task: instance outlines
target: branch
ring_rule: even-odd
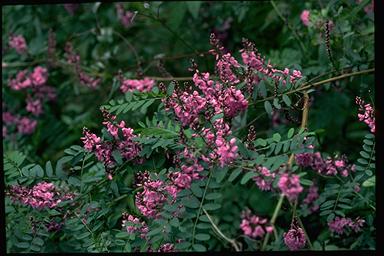
[[[211,218],[207,211],[203,208],[202,209],[206,215],[216,232],[223,238],[228,242],[234,247],[235,251],[241,251],[235,239],[231,239],[224,235],[221,231],[216,225]]]

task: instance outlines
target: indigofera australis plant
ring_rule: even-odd
[[[356,118],[369,126],[370,130],[364,140],[363,150],[356,164],[350,157],[338,152],[322,152],[318,138],[318,131],[310,131],[310,93],[324,84],[375,72],[371,69],[342,73],[323,80],[309,80],[300,68],[290,68],[272,64],[248,39],[242,39],[243,47],[236,55],[225,48],[213,33],[209,40],[211,47],[208,53],[214,57],[214,72],[205,71],[192,59],[189,81],[182,84],[162,67],[168,77],[160,78],[141,75],[137,77],[116,76],[113,81],[119,95],[100,107],[103,120],[101,124],[84,127],[81,146],[74,145],[64,151],[65,155],[54,166],[48,161],[44,167],[34,163],[26,164],[26,156],[18,152],[4,155],[5,176],[10,215],[20,212],[33,211],[34,218],[23,220],[32,230],[18,230],[15,247],[29,251],[41,251],[45,243],[58,239],[75,251],[104,252],[156,252],[203,251],[227,248],[234,251],[259,250],[310,250],[333,249],[336,243],[341,248],[354,245],[351,239],[363,240],[374,228],[372,219],[376,210],[372,197],[373,179],[375,118],[373,106],[356,96]],[[43,102],[56,99],[56,91],[47,85],[48,71],[44,66],[36,66],[31,70],[22,70],[9,80],[9,88],[26,93],[26,111],[37,117],[43,113]],[[69,41],[65,47],[66,65],[72,68],[80,83],[95,91],[100,88],[101,78],[84,72],[80,57]],[[287,118],[289,129],[264,136],[260,135],[258,119],[248,120],[256,114],[266,114],[272,119],[280,110],[290,117],[292,112],[298,113],[295,119]],[[32,134],[37,124],[36,120],[13,115],[8,111],[3,111],[3,138],[14,128],[21,134]],[[116,12],[124,27],[129,28],[136,24],[136,12],[125,10],[122,4],[116,4]],[[22,35],[10,37],[9,46],[19,54],[25,54],[29,49]],[[55,56],[56,43],[51,33],[49,57],[52,63],[60,63]],[[304,25],[310,26],[309,10],[300,15]],[[311,222],[316,222],[316,227],[323,230],[320,234],[308,230],[314,226]],[[267,201],[272,205],[267,210],[258,206]],[[231,211],[222,211],[227,201],[231,203]],[[77,9],[72,6],[65,6],[72,16]],[[367,212],[366,217],[354,210],[354,206]],[[251,193],[257,194],[257,201],[246,198]],[[141,118],[136,127],[132,122],[137,115]],[[152,116],[145,115],[148,109],[155,110]],[[335,61],[329,51],[331,62]],[[171,80],[169,84],[162,83]]]

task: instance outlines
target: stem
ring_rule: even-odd
[[[192,235],[192,245],[194,244],[195,240],[196,227],[201,213],[203,203],[204,203],[206,193],[211,179],[212,173],[213,172],[210,172],[209,177],[207,181],[207,183],[204,190],[202,198],[200,204],[199,208],[194,225]]]
[[[280,210],[285,196],[282,194],[281,194],[278,202],[276,206],[270,222],[274,229],[275,229],[274,225],[277,218],[277,216]],[[267,233],[262,246],[261,251],[264,251],[269,239],[270,235],[270,233]]]
[[[294,90],[290,91],[280,94],[275,97],[273,96],[265,98],[265,99],[254,102],[253,104],[255,104],[269,100],[279,97],[280,97],[285,94],[286,95],[298,92],[304,91],[312,87],[314,87],[335,81],[354,76],[365,74],[373,73],[375,72],[375,68],[371,68],[373,69],[370,69],[344,74],[334,77],[320,81],[315,83],[311,83],[307,82],[305,83],[300,87]]]
[[[300,39],[298,35],[296,30],[292,27],[290,23],[284,18],[282,14],[279,10],[274,2],[275,1],[271,1],[271,3],[275,11],[282,20],[288,27],[293,33],[294,36],[297,41],[298,41],[303,52],[303,53],[307,52],[307,50],[303,43]]]
[[[240,251],[240,249],[238,245],[234,239],[231,239],[224,235],[221,231],[216,225],[211,218],[207,211],[203,208],[202,209],[212,225],[216,232],[223,238],[228,242],[234,247],[235,251]]]

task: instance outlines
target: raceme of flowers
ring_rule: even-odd
[[[334,158],[328,157],[325,159],[323,159],[319,151],[315,153],[306,153],[296,154],[295,159],[298,166],[305,167],[309,167],[314,170],[323,175],[327,175],[334,176],[338,174],[344,177],[350,176],[350,173],[355,171],[355,164],[348,164],[348,160],[345,156]]]
[[[74,195],[70,193],[65,194],[59,191],[53,183],[41,182],[31,188],[23,187],[24,186],[15,185],[11,186],[9,192],[11,199],[15,202],[19,202],[25,205],[28,205],[34,208],[40,209],[47,208],[53,208],[57,206],[61,202],[68,200],[72,200],[74,197]]]
[[[92,89],[96,89],[100,84],[101,80],[101,78],[93,77],[88,74],[84,72],[80,65],[80,61],[81,61],[79,54],[78,54],[74,51],[73,46],[70,42],[67,42],[65,46],[66,57],[69,64],[73,64],[75,72],[81,84],[87,87]]]
[[[284,240],[284,242],[288,248],[292,251],[295,251],[300,249],[304,247],[306,243],[305,233],[304,233],[303,229],[298,226],[300,225],[297,225],[296,220],[294,220],[289,230],[283,234]]]
[[[137,90],[141,92],[147,92],[151,91],[155,83],[155,81],[146,77],[145,78],[140,80],[132,79],[126,79],[122,81],[120,88],[120,90],[124,93],[129,91],[130,92]]]
[[[283,173],[280,178],[278,184],[279,189],[280,189],[285,196],[290,200],[295,200],[298,196],[303,190],[303,188],[300,184],[300,178],[298,175],[294,174]]]
[[[13,125],[17,128],[17,132],[21,134],[32,134],[34,131],[37,125],[37,121],[29,118],[27,117],[15,116],[13,115],[9,112],[4,112],[2,113],[3,123],[3,137],[4,137],[8,136],[9,128],[10,130]]]
[[[9,41],[9,47],[16,50],[17,53],[20,54],[26,53],[28,48],[26,42],[25,38],[21,35],[11,35]]]
[[[266,191],[270,191],[272,188],[272,183],[274,182],[276,175],[276,173],[271,171],[265,167],[261,166],[258,166],[256,169],[257,176],[253,177],[253,179],[260,190]]]
[[[362,112],[358,114],[359,121],[361,121],[365,123],[369,126],[371,132],[374,133],[375,133],[375,116],[373,107],[368,103],[366,104],[360,97],[356,97],[356,103],[359,107],[359,112]]]
[[[140,152],[141,148],[139,144],[132,139],[136,137],[131,128],[125,127],[125,123],[126,122],[122,121],[118,124],[115,122],[116,116],[109,114],[106,110],[102,110],[104,118],[103,124],[106,128],[108,132],[112,137],[112,141],[103,140],[95,134],[90,132],[88,129],[84,128],[83,135],[85,136],[80,139],[84,142],[84,147],[87,151],[95,153],[96,156],[99,161],[103,162],[108,172],[108,171],[117,164],[112,154],[116,149],[124,160],[137,160],[138,163],[142,160],[136,159]],[[111,179],[112,177],[109,172],[108,178]],[[122,137],[119,136],[119,131],[121,131]]]
[[[250,237],[253,238],[263,238],[266,233],[272,233],[273,231],[273,226],[268,224],[268,220],[266,218],[262,218],[256,215],[251,214],[251,213],[250,209],[247,209],[242,212],[241,218],[242,216],[242,220],[240,226],[240,227],[245,235]]]
[[[354,220],[350,218],[344,218],[336,217],[335,219],[327,223],[331,232],[341,235],[347,232],[347,230],[352,230],[357,233],[361,231],[363,226],[365,222],[366,221],[360,218],[359,217]]]
[[[306,205],[309,209],[311,213],[312,213],[318,210],[319,209],[319,205],[317,204],[315,204],[315,202],[319,197],[318,191],[318,187],[314,184],[313,184],[309,187],[308,192],[308,194],[307,195],[303,201],[303,205]]]

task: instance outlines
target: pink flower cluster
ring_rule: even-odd
[[[162,207],[167,199],[167,192],[172,195],[175,200],[173,189],[176,189],[172,185],[168,185],[163,181],[158,179],[154,180],[151,179],[149,174],[146,170],[146,172],[138,174],[136,186],[144,188],[139,192],[135,196],[135,202],[137,207],[144,216],[151,218],[159,218],[159,214]]]
[[[136,13],[131,11],[125,11],[122,3],[117,3],[115,6],[117,11],[117,15],[120,21],[125,28],[127,28],[131,26],[136,15]]]
[[[303,10],[300,16],[300,18],[302,22],[305,26],[309,26],[310,18],[310,11],[308,10]]]
[[[299,176],[294,174],[290,175],[287,173],[283,173],[285,174],[282,174],[279,180],[278,185],[279,188],[286,197],[290,200],[295,200],[298,196],[303,190],[303,188],[300,184],[300,178]]]
[[[37,184],[32,188],[28,188],[17,185],[11,186],[9,192],[11,199],[15,202],[17,201],[25,205],[28,205],[34,208],[41,209],[48,207],[49,208],[53,208],[57,206],[60,202],[68,200],[72,200],[75,196],[72,194],[63,194],[58,191],[53,183],[41,182]]]
[[[258,176],[253,177],[253,179],[260,190],[266,191],[270,191],[272,188],[272,184],[275,179],[276,175],[276,174],[265,167],[261,166],[258,166],[256,169],[256,174],[257,172]]]
[[[216,64],[218,71],[220,79],[223,83],[229,84],[231,85],[239,83],[240,81],[236,76],[234,72],[233,73],[233,69],[238,68],[240,68],[240,66],[236,59],[232,57],[230,53],[226,53],[220,57]]]
[[[38,67],[35,67],[32,73],[28,75],[27,70],[20,71],[16,76],[16,78],[9,81],[9,86],[14,90],[19,90],[29,88],[35,88],[41,86],[45,84],[48,78],[48,74],[47,69],[40,66],[36,66]]]
[[[325,159],[323,159],[319,151],[315,153],[306,153],[296,154],[295,159],[298,166],[305,167],[309,167],[316,171],[320,174],[325,175],[335,175],[339,174],[344,177],[347,177],[351,172],[355,171],[355,165],[347,163],[347,158],[344,156],[332,159],[330,156]]]
[[[155,81],[146,77],[145,78],[140,80],[130,79],[123,80],[121,85],[120,88],[123,93],[130,92],[137,90],[141,92],[147,92],[151,91],[155,83]]]
[[[346,232],[348,228],[352,230],[357,233],[358,232],[360,232],[365,222],[366,221],[358,217],[353,221],[352,219],[348,218],[343,218],[337,217],[332,221],[328,222],[328,225],[331,232],[341,235]]]
[[[308,206],[310,211],[313,212],[317,211],[319,209],[319,205],[313,203],[319,198],[318,189],[318,187],[314,184],[310,186],[309,189],[308,193],[306,197],[303,201],[303,205],[304,204]]]
[[[214,121],[211,128],[207,127],[200,129],[203,120],[209,119],[214,115],[222,114],[229,119],[233,118],[248,107],[248,103],[241,91],[233,87],[225,88],[219,83],[209,79],[210,73],[199,73],[197,69],[193,77],[193,81],[198,88],[202,91],[202,95],[196,91],[191,94],[187,92],[179,93],[176,89],[170,98],[165,100],[166,110],[172,109],[177,117],[184,126],[189,126],[196,131],[195,137],[202,136],[207,144],[213,151],[207,156],[202,156],[203,160],[209,163],[217,159],[222,167],[230,163],[238,157],[235,137],[231,139],[228,138],[231,133],[229,122],[224,121],[224,118],[219,118]],[[202,120],[198,117],[205,117]]]
[[[288,248],[292,251],[295,251],[300,249],[304,247],[306,243],[305,233],[304,232],[301,228],[297,226],[292,224],[290,229],[286,232],[283,234],[284,238],[284,242]]]
[[[240,227],[245,235],[250,237],[253,238],[263,238],[264,234],[267,233],[272,233],[273,231],[273,226],[267,224],[267,220],[266,218],[262,218],[255,215],[252,215],[250,209],[245,209],[247,210],[243,211],[241,217],[242,217],[242,221],[240,225]]]
[[[26,106],[26,110],[36,116],[38,116],[43,113],[42,104],[44,100],[54,100],[56,97],[56,92],[54,88],[47,85],[46,84],[48,77],[48,73],[47,69],[40,66],[34,68],[32,73],[28,74],[27,70],[20,71],[14,79],[10,79],[9,86],[14,90],[19,91],[17,90],[32,89],[27,95]]]
[[[8,128],[14,124],[17,128],[17,132],[21,134],[32,134],[34,131],[37,125],[37,121],[29,118],[27,117],[15,116],[10,113],[11,112],[4,112],[2,113],[3,123],[3,137],[7,136]]]
[[[356,104],[359,105],[359,111],[362,112],[358,114],[359,121],[362,121],[367,124],[370,128],[372,133],[375,133],[375,116],[373,107],[368,103],[366,105],[365,103],[360,97],[356,97]]]
[[[164,243],[166,244],[162,244],[158,250],[158,252],[174,252],[175,250],[175,245],[171,243]]]
[[[139,233],[141,238],[146,240],[146,236],[149,230],[147,225],[145,222],[145,221],[140,222],[139,218],[135,217],[132,215],[125,213],[123,213],[122,227],[126,229],[129,234],[138,233]]]
[[[15,49],[18,54],[21,54],[26,52],[27,50],[27,45],[25,39],[22,35],[18,35],[16,36],[10,36],[9,43],[10,48],[11,48]]]
[[[88,129],[84,128],[82,140],[84,144],[84,148],[88,151],[95,153],[98,160],[103,162],[108,169],[113,167],[115,165],[115,161],[112,156],[112,152],[116,150],[121,154],[122,158],[126,160],[130,160],[135,159],[139,155],[141,148],[139,144],[132,140],[137,136],[133,134],[133,129],[125,127],[125,123],[126,122],[122,121],[118,124],[115,123],[116,116],[110,114],[105,110],[101,110],[103,111],[104,119],[103,123],[109,133],[113,138],[113,142],[109,141],[102,141],[100,137],[90,132]],[[121,130],[122,138],[119,137],[119,131]]]
[[[243,63],[247,65],[248,71],[254,76],[258,76],[251,79],[252,80],[260,81],[258,74],[262,74],[273,79],[277,83],[282,80],[282,84],[284,85],[286,84],[286,80],[288,77],[291,83],[295,83],[298,79],[302,78],[302,73],[298,70],[293,70],[292,72],[287,68],[280,70],[273,67],[270,63],[271,62],[265,63],[265,58],[260,55],[254,45],[248,41],[244,41],[244,49],[240,50]]]
[[[96,89],[99,85],[101,81],[101,78],[93,77],[89,75],[84,72],[80,65],[80,55],[78,54],[74,51],[72,43],[68,42],[67,42],[65,46],[65,50],[66,54],[67,62],[74,65],[75,72],[81,84],[87,87],[92,89]]]

